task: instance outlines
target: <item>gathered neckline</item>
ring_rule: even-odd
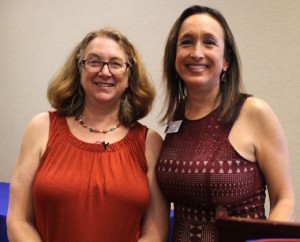
[[[59,129],[60,133],[62,132],[66,135],[66,139],[74,145],[78,147],[79,148],[91,151],[112,151],[120,149],[126,146],[136,137],[135,134],[134,130],[138,128],[138,127],[142,125],[138,122],[131,128],[129,130],[125,136],[121,139],[113,143],[109,143],[105,148],[103,144],[99,143],[91,143],[81,140],[74,135],[71,131],[69,126],[67,122],[67,118],[65,117],[58,116],[60,121],[59,122]]]

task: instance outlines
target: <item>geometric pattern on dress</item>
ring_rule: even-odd
[[[208,161],[178,161],[170,160],[164,159],[166,160],[159,160],[158,171],[166,172],[179,173],[196,174],[201,173],[209,173],[230,174],[248,172],[253,170],[252,166],[248,171],[247,165],[249,164],[246,162],[241,162],[240,160],[218,161],[213,161],[212,163]]]
[[[190,227],[190,232],[189,241],[192,242],[197,242],[201,241],[202,226],[200,225],[196,226],[198,225],[195,225],[191,224]]]
[[[185,176],[189,176],[190,181],[184,184],[184,190],[180,193],[193,197],[212,197],[215,203],[224,205],[239,202],[234,200],[235,198],[242,199],[248,196],[249,192],[253,187],[253,183],[256,183],[255,178],[251,174],[257,164],[239,160],[217,161],[179,161],[164,159],[159,159],[156,170],[162,174],[170,174],[173,178],[177,175],[183,179]],[[251,211],[257,207],[252,203],[255,202],[262,203],[265,198],[260,196],[258,191],[258,195],[249,201],[239,208],[236,215],[239,216],[239,213],[249,213],[247,217],[255,218],[259,218],[263,216],[262,211],[252,213]],[[182,182],[178,180],[177,191],[180,191]],[[192,180],[191,175],[195,175],[194,182]],[[227,178],[223,174],[228,174],[231,175]],[[210,182],[202,180],[200,179],[209,179]],[[248,175],[250,179],[246,179]],[[211,184],[208,188],[207,184]]]
[[[264,218],[265,182],[261,173],[257,162],[250,162],[240,155],[229,142],[228,136],[232,126],[226,127],[222,126],[217,118],[218,112],[214,111],[207,116],[199,120],[188,121],[184,117],[184,111],[176,118],[183,121],[178,133],[166,135],[164,144],[156,166],[156,172],[157,180],[161,189],[169,202],[173,202],[175,212],[174,217],[176,225],[174,231],[176,235],[176,242],[185,242],[192,241],[211,242],[215,241],[215,210],[217,206],[221,206],[226,207],[230,216],[257,218]]]

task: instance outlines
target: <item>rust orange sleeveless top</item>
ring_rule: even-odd
[[[73,136],[69,129],[65,117],[61,117],[55,112],[49,112],[50,118],[50,133],[47,148],[35,177],[33,184],[34,215],[36,227],[42,238],[43,242],[111,242],[136,242],[139,237],[141,220],[148,204],[149,192],[146,174],[147,170],[147,164],[145,156],[145,143],[146,127],[138,123],[132,128],[122,140],[108,145],[106,151],[102,144],[96,144],[86,143]]]

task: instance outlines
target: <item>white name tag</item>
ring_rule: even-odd
[[[178,132],[179,129],[182,123],[182,120],[177,120],[179,121],[174,121],[169,123],[166,128],[164,133],[166,134],[170,133],[174,133]]]

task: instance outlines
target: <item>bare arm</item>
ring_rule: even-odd
[[[251,98],[250,103],[250,119],[253,125],[254,137],[254,142],[255,154],[267,183],[270,200],[270,213],[268,219],[280,221],[295,221],[295,199],[291,177],[289,160],[288,147],[284,132],[278,119],[268,104],[261,100],[256,98]]]
[[[159,134],[152,130],[149,130],[147,137],[146,144],[146,155],[148,166],[148,173],[147,173],[150,192],[150,198],[149,205],[143,219],[141,230],[141,236],[138,242],[163,242],[167,241],[168,236],[169,224],[169,208],[166,202],[161,193],[156,180],[155,172],[155,168],[156,162],[158,158],[162,143],[162,139]]]
[[[12,178],[10,182],[10,196],[7,220],[8,237],[10,242],[20,242],[25,241],[38,242],[42,241],[34,225],[33,220],[32,184],[35,173],[39,165],[40,159],[44,152],[47,143],[49,127],[49,117],[48,113],[42,113],[33,118],[29,124],[25,132],[21,146],[20,152],[16,162]]]

